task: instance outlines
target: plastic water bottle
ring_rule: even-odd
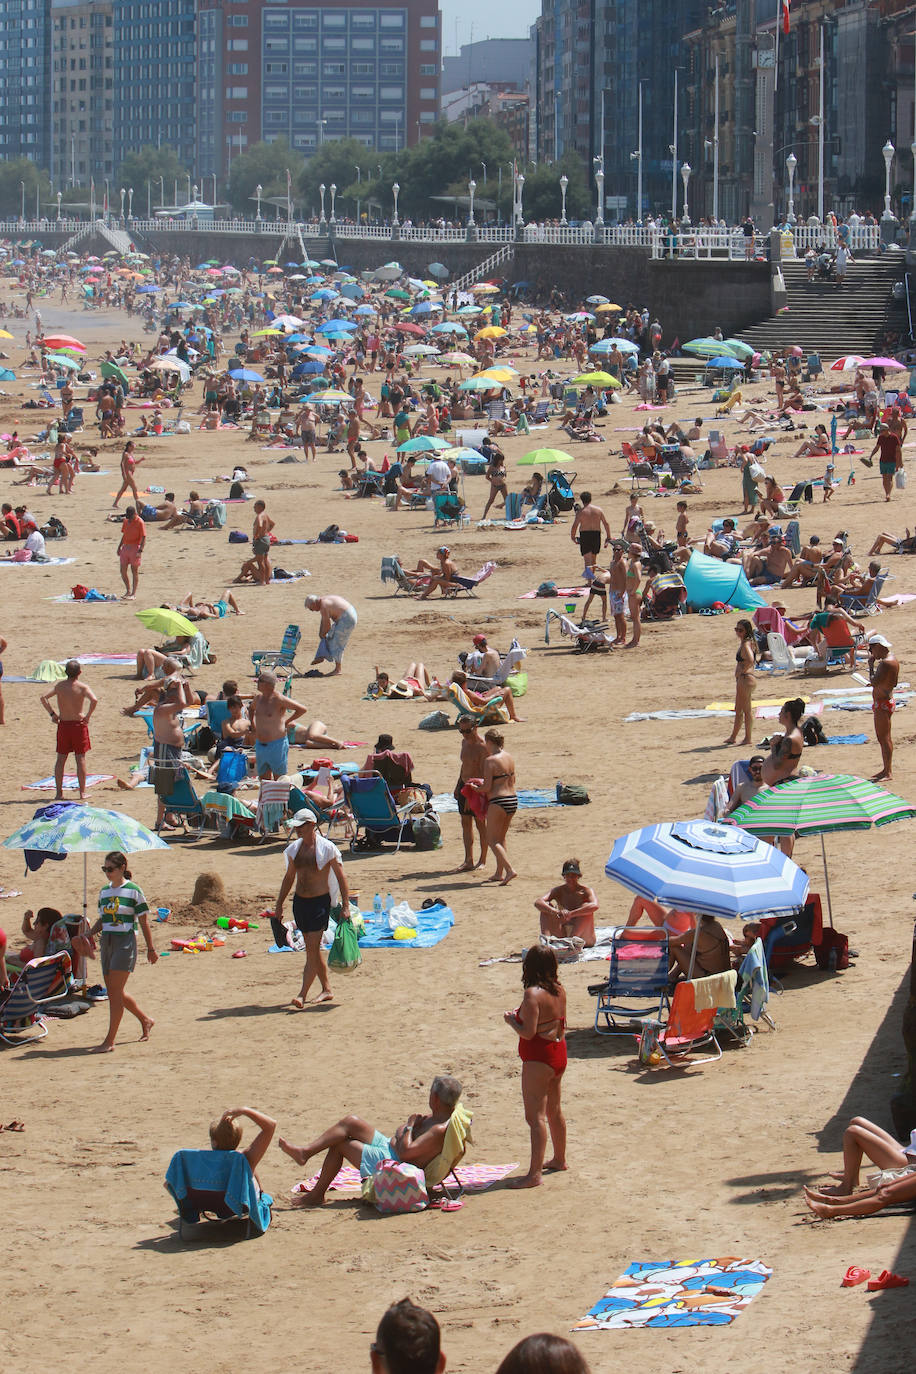
[[[393,898],[390,892],[388,892],[385,899],[384,905],[384,909],[386,916],[389,916],[394,906]]]
[[[373,901],[373,915],[377,918],[381,916],[382,912],[382,902],[380,894],[376,891]]]

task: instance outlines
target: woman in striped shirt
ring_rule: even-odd
[[[99,918],[91,930],[94,935],[101,930],[100,950],[102,970],[109,999],[109,1029],[97,1052],[111,1052],[115,1046],[115,1039],[125,1008],[140,1021],[142,1029],[141,1041],[148,1040],[155,1021],[140,1009],[133,997],[126,992],[127,981],[136,964],[137,952],[137,925],[141,926],[146,943],[148,963],[154,964],[159,957],[153,945],[149,921],[149,908],[142,890],[131,879],[126,857],[122,852],[117,851],[106,854],[102,867],[108,883],[100,890],[98,902]]]

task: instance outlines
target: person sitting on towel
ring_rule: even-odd
[[[570,858],[563,863],[561,873],[563,881],[535,902],[535,908],[540,914],[540,934],[560,938],[581,938],[587,948],[596,944],[595,917],[599,905],[593,890],[581,882],[581,867],[577,858]]]

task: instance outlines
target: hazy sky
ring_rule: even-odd
[[[540,0],[503,0],[495,12],[491,0],[441,0],[443,44],[444,55],[455,55],[462,44],[487,38],[526,37],[530,26],[540,14]]]

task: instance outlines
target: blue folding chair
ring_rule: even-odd
[[[179,1220],[179,1237],[183,1238],[183,1226],[212,1222],[221,1223],[241,1221],[246,1222],[246,1239],[252,1234],[263,1235],[269,1227],[273,1198],[260,1190],[254,1178],[247,1158],[240,1151],[212,1150],[182,1150],[175,1153],[169,1163],[164,1186],[176,1202]]]
[[[48,1032],[41,1015],[43,1008],[66,997],[72,986],[70,955],[64,950],[56,954],[36,959],[25,965],[6,998],[0,1005],[0,1040],[9,1045],[23,1045],[33,1043],[44,1038]],[[38,1026],[38,1032],[23,1038],[24,1033]]]
[[[221,732],[223,723],[229,719],[229,708],[225,699],[213,699],[206,701],[205,706],[208,725],[218,740],[222,738]]]
[[[464,507],[459,497],[450,491],[436,493],[433,497],[434,519],[434,526],[442,524],[449,525],[460,524]]]
[[[305,675],[294,664],[295,655],[301,638],[301,632],[298,624],[291,624],[286,627],[279,651],[252,651],[251,660],[255,668],[255,676],[258,677],[263,669],[271,669],[279,674],[283,671],[301,676]]]
[[[176,772],[174,783],[170,794],[162,799],[166,814],[180,817],[185,826],[195,829],[198,836],[202,830],[206,819],[206,814],[201,800],[193,789],[187,769],[182,765]]]
[[[399,810],[383,777],[378,772],[366,775],[340,774],[346,800],[356,827],[350,843],[351,850],[381,848],[384,842],[395,843],[398,851],[406,833],[411,839],[411,824],[408,816],[414,802]]]
[[[666,930],[653,926],[647,928],[621,927],[613,931],[608,976],[605,982],[588,986],[588,992],[597,997],[594,1029],[599,1035],[633,1035],[635,1023],[647,1017],[660,1022],[663,1010],[669,1005],[669,977],[668,936]]]

